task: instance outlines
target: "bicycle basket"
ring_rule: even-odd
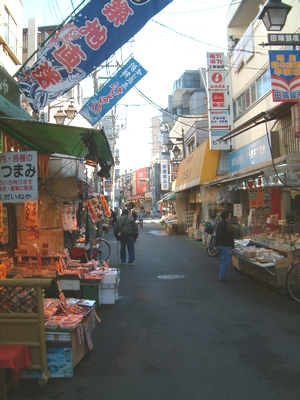
[[[213,226],[208,222],[209,223],[205,223],[204,232],[209,234],[213,234]]]

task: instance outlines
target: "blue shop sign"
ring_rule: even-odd
[[[237,150],[230,153],[228,157],[228,161],[229,173],[238,171],[245,168],[256,165],[262,162],[266,161],[271,160],[271,154],[268,140],[267,135],[264,136],[245,146],[244,146]]]

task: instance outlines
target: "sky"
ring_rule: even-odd
[[[121,162],[119,166],[121,171],[133,169],[134,170],[149,166],[150,160],[151,138],[150,134],[151,118],[159,115],[158,109],[168,107],[168,96],[172,94],[173,83],[187,70],[196,70],[202,67],[206,68],[206,53],[215,51],[227,53],[226,14],[232,0],[174,0],[154,17],[126,44],[115,55],[115,59],[121,64],[131,55],[147,70],[147,74],[135,87],[144,94],[143,98],[134,87],[118,102],[116,107],[117,123],[125,125],[126,129],[121,130],[115,147],[119,150]],[[59,24],[72,12],[72,2],[75,7],[81,2],[77,0],[65,0],[61,2],[57,0],[23,0],[24,10],[24,27],[28,27],[28,19],[36,17],[40,26]],[[84,85],[87,96],[92,96],[92,86],[87,81]]]

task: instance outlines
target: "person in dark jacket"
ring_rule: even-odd
[[[117,220],[114,225],[114,235],[118,241],[120,240],[121,247],[120,252],[121,264],[126,264],[126,247],[128,252],[128,261],[129,265],[133,265],[135,258],[135,243],[138,237],[138,228],[133,218],[128,215],[128,209],[123,209],[122,214]],[[121,232],[121,237],[118,236],[119,232]]]
[[[116,216],[115,210],[114,212],[112,208],[110,211],[111,212],[109,220],[110,220],[112,226],[114,227],[114,225],[117,219],[117,214]]]
[[[230,214],[228,210],[223,210],[221,214],[221,221],[217,224],[216,235],[216,244],[218,248],[219,252],[219,260],[220,266],[219,281],[224,282],[228,282],[229,278],[225,275],[230,264],[231,255],[231,251],[234,247],[234,231],[237,230],[232,224],[229,224]]]

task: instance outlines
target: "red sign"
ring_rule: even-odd
[[[222,90],[224,91],[218,90],[220,91],[211,92],[210,103],[210,109],[214,109],[227,108],[227,102],[226,91]]]

